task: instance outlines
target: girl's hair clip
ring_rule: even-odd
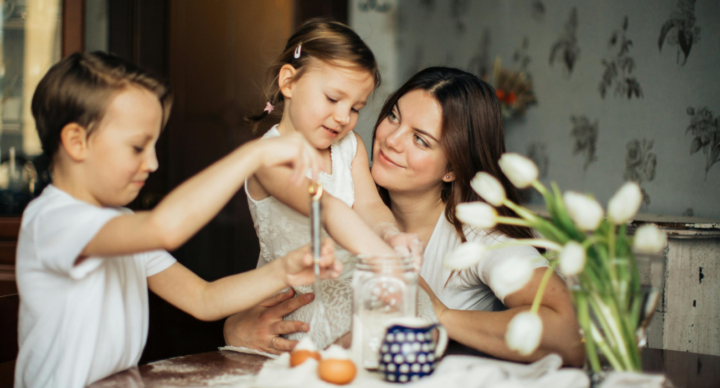
[[[268,101],[264,110],[266,112],[269,114],[274,110],[274,106]]]
[[[301,54],[302,44],[300,43],[297,47],[294,52],[294,58],[296,59],[300,58]]]

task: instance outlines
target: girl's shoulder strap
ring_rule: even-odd
[[[351,164],[356,154],[357,150],[357,138],[354,131],[351,131],[335,144],[334,149],[338,151],[342,156],[343,159],[346,163]]]
[[[275,125],[267,131],[262,137],[261,139],[267,139],[277,137],[281,136],[280,135],[279,131],[277,130],[277,126],[279,125]]]

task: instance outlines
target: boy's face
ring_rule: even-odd
[[[162,122],[162,108],[157,96],[146,90],[135,87],[129,87],[117,95],[110,103],[98,129],[88,138],[88,145],[86,163],[87,184],[91,194],[101,206],[123,206],[135,199],[150,173],[158,169],[158,164],[155,151],[155,145],[160,133]]]
[[[350,63],[333,66],[318,60],[314,60],[307,72],[289,87],[291,94],[288,114],[295,129],[303,134],[312,145],[319,149],[326,149],[334,142],[342,138],[355,127],[358,119],[358,112],[364,106],[375,85],[374,77],[366,71],[349,68]]]

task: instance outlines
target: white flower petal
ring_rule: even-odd
[[[508,295],[523,288],[531,278],[534,269],[529,260],[516,257],[503,258],[500,263],[496,264],[491,271],[490,278],[490,286],[496,296],[502,300]]]
[[[567,191],[563,197],[563,201],[570,217],[581,230],[588,231],[594,231],[598,227],[604,216],[604,212],[600,204],[594,199],[586,195],[571,191]]]
[[[617,225],[625,223],[633,217],[634,217],[640,207],[642,199],[642,193],[638,184],[634,182],[626,182],[616,193],[610,200],[608,204],[608,217],[611,222]]]
[[[537,167],[534,162],[528,158],[516,153],[504,153],[501,157],[498,163],[504,174],[506,175],[513,185],[520,189],[528,188],[533,182],[537,180],[539,172]]]
[[[564,275],[571,276],[579,274],[584,269],[586,261],[586,251],[580,243],[570,240],[565,246],[561,252],[559,258],[560,270]]]
[[[483,259],[486,249],[482,244],[475,242],[467,242],[462,244],[453,251],[445,255],[443,261],[443,265],[446,269],[453,270],[462,270],[476,265]]]
[[[478,172],[472,180],[470,184],[474,191],[490,204],[497,207],[502,205],[503,202],[506,198],[506,193],[504,188],[498,179],[485,172]]]
[[[495,209],[489,205],[481,202],[473,202],[471,203],[464,203],[457,205],[455,214],[458,219],[465,224],[467,224],[480,229],[486,229],[494,227],[496,224],[497,213]]]
[[[522,355],[526,356],[532,354],[538,348],[542,336],[543,326],[541,319],[536,313],[525,311],[514,316],[508,325],[505,337],[505,341],[509,348],[516,351]]]
[[[645,254],[654,254],[659,253],[664,250],[664,249],[667,244],[667,238],[666,233],[662,231],[654,224],[647,224],[638,228],[634,235],[633,247],[635,252]]]

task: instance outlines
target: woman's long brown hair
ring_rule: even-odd
[[[430,67],[416,74],[387,99],[383,106],[373,133],[373,145],[377,127],[392,111],[402,96],[414,90],[423,90],[433,96],[442,108],[442,129],[440,141],[448,161],[448,171],[454,172],[456,181],[443,183],[441,198],[445,205],[445,217],[455,228],[462,241],[466,241],[462,223],[455,216],[456,204],[483,200],[470,186],[470,182],[477,172],[484,171],[497,178],[502,184],[509,200],[519,203],[519,193],[501,171],[498,160],[505,151],[503,124],[500,108],[495,91],[491,86],[474,75],[458,69],[443,67]],[[498,224],[495,230],[512,238],[532,238],[532,232],[529,228],[512,225]],[[518,217],[513,211],[506,207],[497,208],[499,215],[509,217]],[[390,206],[389,195],[386,189],[378,186],[378,190],[386,205]]]

